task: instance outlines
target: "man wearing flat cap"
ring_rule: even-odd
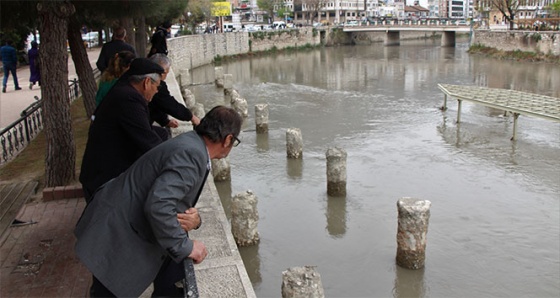
[[[95,190],[106,182],[116,177],[127,169],[143,154],[163,141],[161,134],[156,129],[163,129],[153,127],[150,123],[148,104],[158,89],[164,69],[156,63],[144,58],[138,58],[133,60],[128,71],[123,74],[119,80],[106,96],[94,113],[89,130],[88,139],[83,158],[79,180],[82,184],[85,198],[88,205]]]

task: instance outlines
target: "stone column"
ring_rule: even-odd
[[[229,181],[231,178],[231,169],[228,157],[224,158],[218,159],[212,159],[212,172],[214,179],[214,181]]]
[[[337,148],[329,148],[326,153],[327,165],[327,194],[335,196],[346,196],[346,179],[347,181],[346,172],[346,165],[347,153],[343,149]]]
[[[282,298],[321,298],[325,297],[320,274],[316,271],[314,266],[305,266],[303,267],[294,267],[282,272]]]
[[[247,118],[248,116],[248,106],[247,102],[244,98],[238,97],[232,99],[232,105],[233,109],[237,111],[243,118]]]
[[[302,136],[301,132],[299,128],[289,128],[286,133],[287,155],[290,158],[302,158],[302,149],[303,147]]]
[[[255,114],[256,130],[257,134],[262,133],[267,133],[268,131],[268,121],[269,115],[268,104],[256,104],[255,107]]]
[[[215,81],[216,87],[221,88],[225,87],[224,86],[224,74],[223,67],[219,66],[220,67],[215,67]]]
[[[419,269],[424,267],[425,258],[426,238],[429,222],[431,201],[408,198],[402,198],[397,202],[398,212],[397,252],[396,261],[398,266],[409,269]]]
[[[246,192],[238,194],[232,198],[231,213],[231,217],[232,233],[238,246],[249,246],[258,243],[259,239],[259,234],[257,228],[259,217],[257,207],[258,199],[249,189]]]
[[[183,89],[182,90],[182,94],[184,99],[185,105],[188,109],[192,109],[195,105],[196,103],[195,97],[191,90],[185,88]]]
[[[223,85],[224,90],[224,94],[226,101],[231,102],[232,98],[233,86],[233,75],[231,74],[224,74],[224,87]]]
[[[191,112],[195,115],[200,119],[202,119],[205,115],[204,107],[202,103],[197,103],[191,108]]]

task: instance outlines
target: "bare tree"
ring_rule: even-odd
[[[520,6],[525,5],[527,1],[523,0],[491,0],[492,6],[499,10],[507,21],[509,22],[509,29],[512,30],[514,29],[514,20],[518,10]]]
[[[327,0],[302,0],[308,13],[308,18],[309,20],[309,15],[312,17],[310,18],[311,24],[313,24],[316,17],[321,13],[322,9],[326,6],[327,2]]]
[[[75,180],[75,162],[76,158],[75,145],[72,130],[72,123],[70,111],[68,88],[68,66],[66,62],[68,58],[66,41],[68,29],[68,19],[75,11],[75,7],[68,1],[45,1],[37,3],[40,22],[41,44],[40,61],[43,103],[43,115],[47,144],[45,166],[45,183],[47,187],[66,185]]]

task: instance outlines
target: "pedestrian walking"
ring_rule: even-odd
[[[5,45],[0,49],[0,55],[2,60],[4,73],[3,81],[3,85],[2,92],[6,94],[7,83],[9,75],[11,72],[15,87],[15,90],[22,90],[19,86],[17,75],[16,70],[17,72],[17,54],[16,49],[12,45],[12,40],[7,40]]]
[[[151,49],[148,55],[150,57],[157,53],[161,53],[167,55],[168,53],[167,44],[166,40],[171,31],[171,22],[167,21],[162,23],[162,25],[157,27],[156,30],[152,36],[150,41],[152,45]]]
[[[32,48],[28,51],[28,55],[30,71],[30,77],[29,81],[30,81],[29,89],[32,89],[33,87],[37,82],[40,87],[40,62],[38,44],[36,41],[32,41],[31,44]]]
[[[108,66],[111,59],[118,53],[122,51],[127,51],[132,52],[136,57],[136,52],[134,47],[125,41],[127,32],[123,27],[116,27],[113,32],[112,41],[105,43],[102,48],[98,59],[96,63],[97,68],[102,72],[106,70]]]
[[[139,297],[153,281],[154,289],[151,297],[183,297],[183,290],[174,285],[185,278],[183,263],[188,257],[197,265],[206,258],[208,251],[204,243],[190,238],[187,232],[200,226],[201,221],[195,206],[198,201],[211,167],[211,158],[226,158],[232,149],[239,144],[238,136],[240,132],[243,119],[234,109],[218,105],[208,112],[194,131],[189,131],[159,145],[143,155],[125,172],[99,188],[91,202],[84,211],[74,231],[77,239],[75,248],[77,257],[92,272],[93,280],[90,297]],[[191,213],[191,223],[184,227],[177,219],[179,213]]]

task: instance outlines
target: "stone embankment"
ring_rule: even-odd
[[[509,31],[475,30],[471,44],[474,45],[478,45],[503,51],[512,51],[533,52],[539,54],[552,55],[560,57],[560,32],[554,31]]]

